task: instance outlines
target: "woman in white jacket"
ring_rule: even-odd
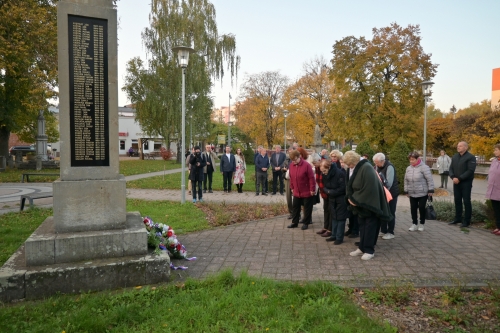
[[[406,170],[404,181],[404,193],[409,197],[410,201],[411,214],[413,223],[409,230],[410,231],[416,231],[418,227],[418,231],[423,231],[425,222],[425,208],[428,197],[433,195],[434,191],[434,184],[431,171],[427,165],[421,161],[420,156],[417,152],[413,152],[408,155],[410,165]],[[417,208],[420,216],[420,226],[418,226],[417,214]]]
[[[438,157],[437,162],[438,172],[441,177],[441,184],[440,188],[443,188],[443,184],[446,189],[449,176],[449,170],[451,162],[451,158],[448,156],[444,150],[440,150],[440,156]]]

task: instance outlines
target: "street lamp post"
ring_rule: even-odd
[[[228,146],[231,147],[231,127],[233,124],[233,122],[229,121],[228,124]]]
[[[192,133],[192,115],[190,115],[190,147],[191,149],[194,145],[193,146]]]
[[[181,129],[182,133],[181,144],[181,152],[183,155],[186,149],[185,138],[185,74],[186,70],[189,60],[189,54],[194,52],[193,48],[182,46],[177,46],[172,48],[172,52],[178,52],[178,61],[179,65],[182,69],[182,122]],[[181,193],[182,191],[181,203],[184,204],[185,203],[186,185],[186,165],[185,158],[181,157],[181,164],[182,168],[181,181]]]
[[[432,93],[431,88],[434,83],[430,81],[425,81],[421,83],[425,103],[424,112],[424,129],[423,150],[423,160],[425,164],[427,164],[426,155],[426,132],[427,112],[427,104],[429,100]]]
[[[287,140],[286,121],[287,117],[289,113],[288,109],[283,111],[284,117],[284,149],[286,154],[287,144]]]

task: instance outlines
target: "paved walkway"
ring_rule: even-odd
[[[458,280],[473,285],[498,280],[500,273],[500,237],[491,234],[487,231],[471,228],[466,232],[442,222],[432,221],[427,223],[423,232],[408,232],[411,222],[407,197],[399,197],[395,238],[391,240],[378,239],[374,259],[365,262],[358,257],[352,257],[348,254],[356,248],[353,243],[359,239],[346,238],[343,244],[336,246],[315,234],[323,226],[321,205],[316,205],[313,214],[313,225],[306,231],[285,228],[291,222],[283,216],[265,220],[254,221],[183,235],[179,238],[188,250],[189,256],[197,256],[198,260],[190,262],[175,260],[175,265],[187,265],[189,270],[173,272],[184,278],[188,276],[198,278],[228,268],[238,271],[244,269],[251,275],[286,280],[325,280],[351,286],[371,285],[379,281],[386,282],[390,279],[404,279],[420,285],[430,285],[455,284]],[[51,183],[0,184],[0,213],[19,210],[19,196],[22,191],[51,191]],[[249,202],[269,203],[286,201],[283,195],[256,196],[251,192],[241,194],[216,192],[204,195],[204,201]],[[179,190],[149,190],[127,189],[127,197],[154,200],[180,200],[181,194]],[[482,180],[474,180],[473,199],[483,201],[486,182]],[[127,177],[127,180],[162,175],[163,172]],[[44,203],[41,198],[35,205],[51,206],[51,200]],[[452,199],[449,195],[438,199],[445,200]],[[171,169],[168,173],[179,172]],[[191,198],[186,193],[186,200]],[[438,177],[434,178],[438,185]]]

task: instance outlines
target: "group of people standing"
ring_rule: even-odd
[[[206,151],[201,153],[200,146],[195,146],[190,154],[186,154],[186,161],[189,171],[189,194],[193,194],[193,203],[199,202],[203,202],[203,193],[213,193],[212,185],[213,179],[213,173],[215,173],[217,156],[210,145],[206,145]],[[225,194],[232,192],[232,183],[236,185],[238,193],[242,193],[243,184],[245,183],[245,175],[246,165],[244,155],[239,147],[235,155],[231,153],[231,147],[226,146],[225,153],[221,155],[219,168],[223,178],[223,186]]]

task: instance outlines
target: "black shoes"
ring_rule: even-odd
[[[213,190],[211,189],[207,192],[209,193],[213,193]]]
[[[259,195],[258,191],[255,195],[258,196],[259,196]]]
[[[359,246],[360,244],[360,242],[355,242],[354,244],[355,246]]]
[[[334,245],[339,245],[343,243],[344,242],[340,240],[336,240],[335,242],[334,240]]]
[[[304,225],[300,228],[303,230],[309,229],[308,228],[308,224],[302,224]]]
[[[453,221],[448,223],[450,225],[458,224],[462,222],[460,221]]]
[[[276,195],[276,192],[272,192],[274,193],[271,193],[271,195]]]
[[[331,236],[325,240],[328,242],[336,241],[336,237],[335,236]]]
[[[348,238],[355,238],[359,237],[359,234],[352,234],[348,235]]]
[[[470,223],[463,223],[459,226],[462,228],[466,228],[470,227]]]
[[[292,219],[293,217],[294,216],[290,215],[286,218],[288,219]]]
[[[298,226],[298,224],[293,224],[293,223],[289,225],[288,224],[287,228],[297,228]]]
[[[207,192],[206,188],[204,191],[203,189],[203,193],[207,193]]]
[[[267,196],[269,194],[265,193],[262,193],[262,195]]]
[[[348,236],[353,233],[352,232],[350,229],[348,230],[344,233],[344,236]]]

